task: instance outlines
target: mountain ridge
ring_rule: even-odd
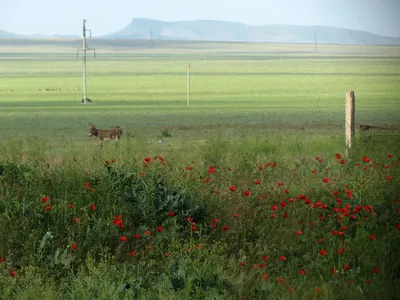
[[[165,40],[204,41],[239,42],[293,43],[322,44],[382,45],[400,45],[400,37],[389,37],[360,30],[356,30],[344,28],[319,25],[294,25],[276,24],[255,26],[237,22],[214,20],[209,19],[195,20],[187,20],[171,22],[145,18],[133,18],[129,24],[120,30],[115,32],[99,36],[96,38],[111,39],[142,39]],[[20,35],[6,31],[0,29],[0,38],[79,38],[78,34],[55,34],[47,36],[43,35]]]

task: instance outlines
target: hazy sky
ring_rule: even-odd
[[[276,24],[311,25],[323,25],[362,30],[384,35],[400,37],[400,0],[255,0],[109,0],[0,0],[0,29],[20,34],[30,34],[39,33],[48,35],[56,33],[61,34],[81,34],[82,19],[87,18],[89,27],[95,36],[117,31],[129,24],[134,17],[142,17],[170,21],[204,19],[210,19],[232,21],[253,25]]]

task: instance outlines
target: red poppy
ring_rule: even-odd
[[[236,218],[240,216],[236,213],[234,214],[233,215],[234,218]]]
[[[340,164],[346,164],[346,161],[342,159],[340,160]]]
[[[67,206],[70,210],[71,209],[74,207],[72,204],[67,204]]]
[[[222,225],[222,230],[225,231],[227,231],[229,228],[229,226],[225,225],[223,227]]]
[[[263,256],[262,260],[266,261],[269,260],[269,256]]]
[[[392,176],[388,175],[386,176],[386,180],[389,180],[387,181],[392,180]]]
[[[125,242],[127,239],[127,237],[125,236],[121,236],[120,239],[121,242]]]
[[[79,219],[77,218],[73,218],[73,221],[76,223],[80,222],[79,221]]]
[[[298,235],[302,235],[303,234],[301,230],[299,230],[295,233]]]
[[[277,211],[278,210],[278,206],[276,205],[274,205],[270,208],[274,211]]]
[[[322,249],[321,250],[320,248],[319,253],[321,256],[326,256],[327,254],[326,250]]]
[[[214,166],[210,166],[212,167],[209,167],[208,172],[209,173],[211,174],[215,172],[216,168]]]
[[[261,183],[259,179],[255,179],[257,180],[254,180],[254,184],[257,185],[259,185]]]
[[[299,272],[300,275],[307,275],[307,272],[303,269],[302,268]]]
[[[91,204],[89,208],[89,209],[94,211],[95,209],[96,211],[96,206],[93,204]]]
[[[349,270],[350,269],[350,265],[348,264],[344,264],[344,270]]]
[[[322,243],[323,239],[322,241],[322,238],[321,238],[317,240],[318,243]]]
[[[176,214],[174,212],[170,212],[168,213],[169,217],[172,217]]]
[[[151,158],[149,157],[145,158],[144,157],[144,161],[147,163],[150,163],[151,162]]]
[[[284,283],[285,281],[285,279],[281,277],[279,279],[279,283]]]
[[[270,216],[271,219],[275,218],[275,214],[271,213]]]
[[[152,233],[148,230],[146,230],[145,233],[146,236],[150,236],[151,234]]]
[[[338,153],[335,155],[337,159],[341,159],[342,158],[341,154]]]
[[[45,210],[47,211],[51,209],[51,204],[49,204],[45,206]]]
[[[245,196],[249,196],[251,194],[250,191],[246,190],[245,190],[243,194]]]
[[[287,257],[286,259],[286,256],[280,256],[280,260],[282,261],[286,261]]]
[[[400,223],[398,223],[395,225],[396,229],[399,229],[400,231]]]
[[[323,182],[328,183],[330,182],[330,179],[329,178],[325,178],[324,177]]]
[[[362,159],[363,161],[367,163],[370,162],[370,158],[368,156],[364,156]]]
[[[316,293],[320,294],[321,293],[321,289],[320,288],[316,288]]]
[[[265,263],[261,263],[260,266],[261,270],[262,269],[266,267],[266,264]]]
[[[50,199],[49,196],[46,196],[42,197],[41,201],[42,199],[42,203],[44,203],[48,201]]]
[[[137,240],[141,238],[140,234],[135,234],[135,239]]]
[[[338,254],[343,254],[344,252],[344,248],[339,248],[338,250]]]
[[[132,257],[136,255],[136,252],[135,251],[131,251],[129,254],[131,258]]]
[[[313,173],[316,173],[316,171],[317,170],[313,169],[312,168],[311,173],[315,174]]]
[[[156,229],[156,231],[160,233],[161,232],[164,230],[162,226],[158,226]]]
[[[72,251],[75,251],[77,248],[77,246],[74,242],[71,246]]]
[[[380,269],[378,267],[374,267],[373,272],[377,274],[381,273],[380,272]]]
[[[246,262],[242,262],[244,261],[240,262],[240,266],[245,266],[246,264]]]
[[[267,280],[269,277],[269,275],[264,273],[264,274],[261,275],[264,280]]]
[[[9,276],[14,277],[16,276],[16,271],[15,273],[14,269],[11,269],[9,273]]]
[[[330,273],[334,274],[335,272],[336,274],[336,269],[334,268],[333,267],[330,271]]]
[[[371,240],[375,240],[376,238],[376,236],[372,235],[370,235],[369,239]]]
[[[232,192],[236,191],[236,186],[233,185],[228,189]]]

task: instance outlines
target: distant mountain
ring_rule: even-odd
[[[18,36],[17,34],[11,33],[0,29],[0,38],[17,38]]]
[[[134,18],[131,23],[120,31],[102,36],[102,38],[113,39],[148,39],[152,36],[153,39],[162,40],[186,40],[209,41],[262,42],[297,43],[314,43],[316,37],[317,44],[348,44],[371,45],[400,45],[400,38],[387,37],[363,31],[342,28],[322,26],[273,25],[256,26],[252,26],[240,23],[210,20],[181,21],[175,22],[168,22],[143,18]]]

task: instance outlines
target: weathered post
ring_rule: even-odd
[[[345,125],[345,133],[346,151],[348,151],[354,145],[355,127],[355,96],[354,91],[347,91],[346,94],[346,98]]]
[[[187,106],[190,106],[190,63],[189,63],[187,71]]]

